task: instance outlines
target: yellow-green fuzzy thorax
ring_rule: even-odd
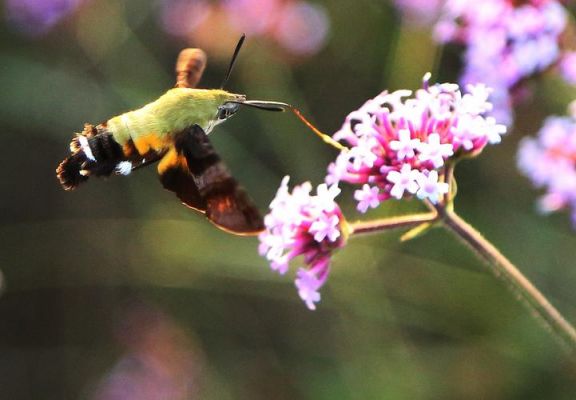
[[[143,136],[153,134],[161,138],[174,134],[192,125],[197,124],[205,130],[208,129],[209,122],[215,119],[219,106],[229,101],[236,100],[241,100],[243,96],[218,89],[206,89],[174,88],[167,92],[155,101],[139,109],[125,113],[108,121],[108,128],[113,134],[116,141],[122,145],[130,139],[135,140]]]

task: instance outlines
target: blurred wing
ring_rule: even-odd
[[[207,62],[207,58],[205,52],[200,49],[194,48],[189,48],[181,51],[176,62],[176,87],[185,88],[192,88],[196,87],[201,78]]]
[[[205,213],[208,219],[220,228],[231,233],[244,235],[257,234],[263,230],[264,226],[262,217],[254,204],[245,191],[232,176],[227,168],[215,151],[206,134],[199,126],[195,125],[176,135],[175,139],[174,148],[167,153],[166,165],[172,166],[161,173],[160,168],[165,161],[163,159],[159,168],[162,182],[165,187],[175,192],[180,199],[187,205]]]
[[[161,183],[165,189],[175,192],[178,198],[187,206],[204,213],[206,210],[206,202],[199,192],[194,179],[189,170],[187,162],[185,157],[177,152],[175,148],[171,148],[164,156],[161,160],[158,166],[158,171]]]

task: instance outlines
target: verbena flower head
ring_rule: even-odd
[[[448,190],[448,184],[442,181],[438,171],[444,167],[447,161],[461,156],[478,154],[489,143],[499,143],[506,127],[497,123],[494,118],[485,116],[493,107],[488,100],[491,90],[482,84],[469,85],[464,95],[457,84],[445,83],[428,86],[428,73],[424,79],[423,88],[416,91],[413,96],[411,91],[401,90],[390,93],[384,92],[367,102],[361,107],[347,116],[341,129],[334,135],[334,139],[345,142],[350,148],[342,152],[329,167],[327,183],[336,183],[342,181],[363,186],[355,194],[359,211],[364,212],[369,208],[377,207],[381,202],[390,198],[402,199],[413,195],[436,203]]]
[[[573,223],[576,227],[576,118],[574,114],[570,117],[548,117],[535,138],[524,138],[520,145],[518,155],[518,165],[520,170],[531,179],[535,186],[544,188],[546,192],[539,201],[539,210],[543,212],[550,212],[565,208],[571,209]]]
[[[340,209],[334,200],[341,190],[336,185],[330,186],[323,184],[318,186],[316,195],[311,195],[312,185],[308,182],[295,187],[290,194],[288,187],[289,177],[285,177],[275,197],[270,205],[271,212],[265,217],[266,230],[259,236],[260,242],[259,252],[270,261],[272,269],[282,274],[288,272],[290,260],[302,255],[307,268],[299,268],[295,282],[299,294],[309,309],[314,310],[315,304],[321,300],[319,290],[325,283],[329,273],[330,258],[333,251],[344,246],[348,232],[347,226]]]
[[[541,72],[561,59],[560,36],[567,26],[567,11],[557,0],[527,0],[523,1],[497,0],[472,1],[466,0],[447,0],[442,17],[435,27],[435,35],[438,41],[457,43],[465,46],[464,69],[461,79],[462,84],[483,82],[495,89],[494,106],[494,114],[500,121],[508,124],[512,122],[511,107],[513,90],[523,80],[536,73]]]

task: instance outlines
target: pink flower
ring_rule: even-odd
[[[395,5],[409,21],[409,25],[425,25],[436,19],[441,8],[442,0],[395,0]]]
[[[406,129],[399,129],[398,134],[399,140],[394,140],[390,142],[390,148],[396,152],[399,160],[403,160],[405,158],[411,158],[415,156],[415,150],[419,147],[421,143],[418,138],[414,139],[411,138],[410,130]]]
[[[328,186],[324,184],[319,185],[315,196],[310,194],[312,187],[308,182],[295,187],[290,194],[288,187],[289,177],[285,177],[270,206],[271,211],[265,218],[266,230],[259,236],[260,242],[259,253],[270,261],[271,268],[282,274],[288,272],[290,260],[302,255],[307,268],[298,269],[295,283],[301,298],[311,310],[315,309],[315,303],[320,301],[319,289],[324,285],[329,273],[330,258],[333,251],[344,246],[348,232],[347,225],[339,208],[334,200],[340,191],[336,185]]]
[[[245,33],[251,38],[260,37],[272,40],[291,54],[300,57],[310,56],[320,51],[327,41],[330,29],[330,19],[324,6],[301,0],[161,0],[161,19],[164,30],[173,35],[186,39],[193,37],[196,45],[200,45],[211,53],[223,51],[221,36],[235,36]]]
[[[287,2],[279,14],[278,22],[273,32],[275,39],[286,49],[292,53],[298,55],[309,55],[317,53],[324,45],[327,39],[329,31],[329,20],[325,9],[318,4],[301,1]]]
[[[428,136],[428,142],[420,143],[418,147],[419,155],[418,157],[421,162],[429,161],[433,164],[434,168],[438,168],[444,165],[444,160],[448,158],[454,154],[453,145],[449,143],[443,144],[440,143],[440,135],[437,133],[433,133]]]
[[[545,70],[560,60],[563,50],[560,46],[562,35],[566,27],[568,13],[558,0],[528,0],[524,1],[494,0],[473,1],[447,0],[441,17],[435,28],[436,40],[442,43],[450,42],[466,46],[463,58],[464,68],[461,80],[462,84],[484,82],[494,88],[495,94],[493,100],[495,107],[492,115],[508,125],[512,123],[512,104],[518,91],[518,85],[531,76]],[[568,65],[561,67],[567,76],[573,75]]]
[[[434,170],[430,171],[428,175],[422,173],[418,175],[417,179],[419,188],[416,194],[418,198],[423,199],[428,199],[433,203],[437,203],[441,195],[446,194],[449,189],[449,185],[446,183],[438,181],[438,172]]]
[[[405,191],[407,191],[412,194],[416,193],[419,188],[417,181],[421,173],[417,170],[412,168],[410,164],[404,164],[400,170],[400,171],[393,170],[388,173],[387,178],[388,181],[394,184],[390,191],[391,196],[397,199],[401,199]]]
[[[9,24],[21,32],[31,36],[39,36],[48,32],[62,20],[71,14],[88,0],[6,0],[5,5],[5,16]]]
[[[576,51],[572,51],[564,54],[564,55],[559,65],[560,72],[566,81],[573,85],[576,85]]]
[[[573,115],[569,117],[550,117],[546,119],[536,138],[524,138],[520,144],[518,154],[518,166],[521,171],[532,180],[535,186],[544,188],[546,192],[539,201],[538,206],[539,210],[546,213],[568,208],[572,210],[573,222],[576,227],[576,117]]]
[[[497,124],[495,118],[485,116],[493,107],[488,98],[492,91],[483,84],[467,85],[467,93],[461,93],[459,85],[448,83],[428,85],[429,74],[424,79],[423,88],[416,91],[412,97],[410,91],[404,90],[391,93],[385,92],[366,102],[363,106],[349,114],[340,130],[333,135],[335,139],[345,142],[350,148],[341,152],[328,169],[327,183],[336,183],[342,181],[363,186],[354,195],[360,212],[364,212],[370,207],[375,207],[381,202],[391,198],[402,199],[417,194],[417,197],[435,202],[447,191],[447,183],[438,182],[440,169],[448,162],[464,155],[474,155],[480,153],[487,144],[499,142],[506,129],[505,125]]]
[[[380,205],[381,200],[378,187],[371,187],[367,184],[364,184],[361,190],[355,190],[354,197],[358,202],[357,208],[359,212],[364,213],[370,208],[375,208]]]

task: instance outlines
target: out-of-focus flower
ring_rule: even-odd
[[[277,25],[273,31],[273,36],[283,48],[296,55],[309,55],[317,53],[324,45],[329,32],[329,20],[326,12],[324,8],[317,4],[313,4],[303,1],[293,1],[286,4],[283,8],[281,15]]]
[[[5,0],[5,13],[8,23],[20,31],[31,36],[37,36],[46,33],[64,18],[76,10],[82,4],[87,0]]]
[[[125,353],[101,381],[91,398],[95,400],[155,400],[160,399],[183,400],[199,398],[199,377],[203,360],[186,332],[165,314],[153,306],[137,301],[125,310],[115,327],[117,339],[120,345],[125,349]]]
[[[161,3],[161,12],[160,16],[163,29],[168,33],[175,36],[186,37],[190,35],[208,16],[211,11],[211,6],[208,2],[201,0],[192,1],[186,0],[166,0]]]
[[[409,197],[415,194],[434,203],[448,190],[448,184],[439,180],[438,172],[448,160],[467,155],[477,155],[489,143],[498,143],[506,130],[505,125],[497,124],[494,118],[485,116],[493,107],[488,100],[491,90],[482,84],[469,85],[465,94],[460,93],[459,85],[447,83],[428,86],[428,74],[424,80],[424,87],[416,91],[412,98],[410,91],[402,90],[390,93],[384,92],[367,102],[359,109],[349,114],[340,130],[334,135],[334,139],[346,142],[351,148],[341,152],[334,163],[328,167],[327,183],[346,182],[364,186],[355,193],[359,212],[364,212],[370,207],[375,207],[381,202],[392,197],[398,199]]]
[[[219,31],[226,30],[229,36],[238,37],[241,33],[245,33],[250,37],[261,36],[275,41],[289,53],[298,56],[306,56],[316,53],[324,46],[329,30],[329,20],[324,7],[301,0],[222,0],[215,2],[203,0],[194,1],[176,0],[163,0],[161,17],[163,27],[169,33],[187,39],[192,39],[197,44],[210,51],[212,47],[219,49],[218,42],[219,38],[214,33],[214,28]]]
[[[462,84],[483,82],[494,89],[494,116],[509,126],[513,120],[511,107],[514,99],[514,91],[521,82],[535,74],[543,71],[561,59],[560,37],[567,25],[567,11],[557,0],[528,0],[524,1],[492,0],[475,1],[467,0],[447,0],[441,18],[435,28],[435,36],[440,43],[452,42],[465,46],[463,73],[461,79]]]
[[[442,6],[443,0],[395,0],[394,2],[396,6],[401,12],[404,17],[408,19],[409,25],[425,25],[430,23],[435,20],[438,16]]]
[[[325,184],[318,185],[316,196],[311,195],[312,187],[309,182],[295,187],[291,194],[288,189],[289,177],[285,177],[275,197],[270,205],[271,212],[265,217],[266,231],[259,236],[260,242],[259,253],[270,261],[272,269],[282,274],[288,272],[290,260],[302,255],[307,268],[298,268],[295,282],[299,295],[309,309],[314,310],[315,304],[321,300],[319,290],[325,283],[329,274],[330,258],[333,251],[345,245],[348,228],[340,209],[334,200],[341,190],[335,185],[329,186]]]
[[[571,209],[573,222],[576,227],[576,114],[568,117],[548,117],[535,138],[524,138],[520,144],[518,155],[518,168],[531,179],[535,186],[543,188],[546,192],[539,200],[539,210],[546,213],[566,208]]]
[[[560,62],[559,67],[560,72],[565,80],[571,84],[576,86],[576,51],[565,52]]]

